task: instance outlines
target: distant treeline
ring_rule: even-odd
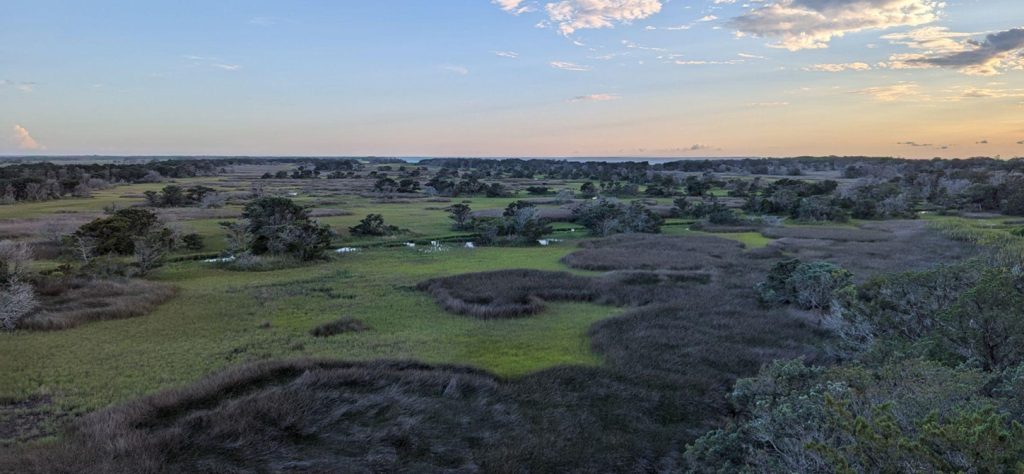
[[[220,158],[187,158],[145,161],[141,158],[124,158],[121,163],[100,163],[99,157],[93,157],[93,163],[58,164],[26,158],[12,158],[5,161],[8,165],[0,166],[0,203],[8,204],[25,201],[45,201],[69,196],[88,197],[92,191],[105,188],[116,184],[158,182],[166,178],[186,178],[200,176],[211,176],[224,173],[228,167],[238,165],[252,165],[272,163],[286,164],[301,163],[311,164],[319,170],[351,169],[362,164],[360,160],[348,158],[266,158],[244,157]],[[375,163],[394,163],[403,161],[391,158],[368,158],[361,161]]]

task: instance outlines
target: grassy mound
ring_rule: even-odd
[[[169,285],[137,279],[121,279],[99,280],[76,278],[44,279],[36,287],[40,302],[40,309],[18,322],[18,329],[39,330],[56,330],[72,328],[88,322],[104,320],[129,318],[145,315],[175,295],[175,289]]]
[[[743,243],[716,237],[695,236],[687,237],[636,234],[619,235],[599,240],[587,241],[581,244],[582,249],[563,257],[562,262],[571,267],[580,269],[600,271],[617,270],[678,270],[687,271],[702,270],[716,265],[719,261],[740,256],[744,248]]]
[[[599,293],[592,279],[563,272],[551,272],[517,269],[465,274],[428,280],[417,285],[417,289],[430,293],[445,310],[458,314],[468,315],[483,319],[510,318],[536,314],[543,310],[545,301],[591,301],[598,297]]]
[[[517,412],[506,404],[494,377],[475,370],[456,367],[433,367],[410,362],[351,363],[305,360],[254,364],[232,369],[183,389],[169,391],[87,416],[76,423],[59,445],[28,448],[0,462],[1,472],[339,472],[467,472],[479,470],[479,455],[523,424]]]

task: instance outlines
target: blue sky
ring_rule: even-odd
[[[1024,55],[1024,7],[1019,0],[780,0],[773,2],[655,0],[179,1],[168,2],[4,0],[0,17],[0,154],[189,154],[478,156],[782,156],[805,154],[860,154],[910,156],[1024,156]]]

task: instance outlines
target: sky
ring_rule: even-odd
[[[397,0],[282,1],[246,0],[103,1],[1,0],[0,5],[0,154],[424,156],[551,157],[668,157],[858,155],[912,157],[1024,156],[1024,2],[1017,0]]]

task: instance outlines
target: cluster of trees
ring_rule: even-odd
[[[195,206],[207,208],[222,207],[226,201],[226,196],[207,186],[198,185],[185,188],[175,185],[164,186],[161,191],[148,191],[144,193],[147,205],[154,207],[191,207]]]
[[[24,201],[42,201],[67,197],[89,197],[92,191],[105,188],[115,184],[130,183],[158,182],[164,178],[181,178],[213,175],[223,171],[230,163],[226,161],[198,160],[169,160],[144,163],[60,165],[45,162],[18,164],[0,167],[0,203],[12,203]]]
[[[659,233],[664,220],[640,202],[635,200],[627,206],[613,199],[603,198],[580,205],[573,209],[573,221],[582,225],[593,235],[600,236],[606,236],[619,233]]]
[[[856,286],[848,272],[829,263],[788,260],[778,264],[757,290],[765,305],[789,304],[822,313],[823,322],[840,337],[840,364],[829,367],[809,366],[804,360],[776,361],[754,378],[738,380],[729,398],[736,417],[727,426],[704,435],[687,449],[685,459],[692,470],[719,472],[1014,472],[1024,469],[1024,277],[1016,266],[995,258],[981,258],[925,271],[883,275]]]
[[[154,213],[145,209],[129,208],[114,211],[110,216],[97,219],[82,226],[73,233],[63,238],[64,249],[72,258],[82,264],[81,272],[103,275],[145,275],[160,265],[166,253],[179,249],[194,251],[202,250],[204,244],[200,235],[196,233],[183,233],[162,224]],[[132,268],[125,267],[121,262],[124,256],[131,256],[134,264]]]
[[[470,207],[463,203],[454,204],[448,208],[449,215],[453,222],[453,230],[475,231],[478,235],[478,242],[484,244],[529,244],[534,243],[553,232],[548,220],[541,217],[539,211],[534,204],[526,201],[514,201],[504,209],[501,217],[473,217]]]
[[[458,173],[445,170],[442,170],[426,183],[427,189],[427,193],[453,197],[465,195],[484,195],[488,197],[501,197],[506,196],[510,193],[505,186],[499,182],[494,182],[488,183],[484,182],[476,175],[470,174],[457,181],[451,178],[458,177]]]
[[[307,209],[284,197],[262,197],[247,204],[243,210],[240,221],[220,223],[227,233],[229,252],[237,258],[266,255],[277,256],[288,256],[304,261],[314,260],[322,257],[330,246],[333,234],[329,226],[323,225],[312,219]]]

